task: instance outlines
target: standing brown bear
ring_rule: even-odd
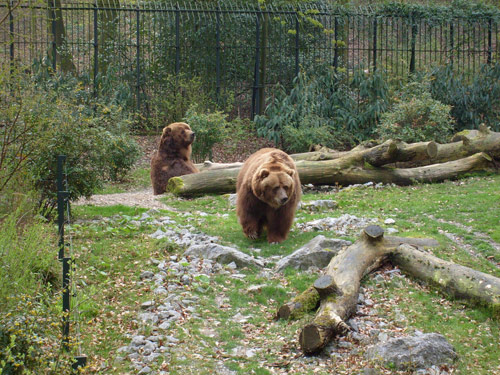
[[[192,144],[196,135],[187,123],[177,122],[169,125],[164,128],[161,137],[158,151],[153,156],[151,160],[151,170],[150,174],[153,187],[154,195],[163,194],[166,190],[167,182],[171,177],[184,175],[199,172],[190,159],[192,150]]]
[[[261,235],[263,227],[267,227],[267,238],[269,243],[278,243],[285,240],[292,225],[296,209],[301,197],[301,185],[299,177],[294,161],[283,151],[271,148],[264,148],[251,155],[244,164],[238,175],[237,182],[237,215],[245,235],[251,239],[256,239]]]

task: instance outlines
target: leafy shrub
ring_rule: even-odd
[[[351,77],[342,72],[335,72],[332,68],[327,68],[317,75],[301,72],[296,78],[292,89],[288,95],[283,88],[278,86],[275,91],[275,97],[270,99],[264,116],[257,116],[255,120],[259,135],[267,138],[282,146],[289,151],[307,151],[310,145],[318,143],[331,147],[341,148],[366,139],[371,135],[373,126],[382,112],[386,109],[388,102],[388,87],[381,73],[370,74],[360,70]]]
[[[377,132],[380,137],[384,139],[398,139],[407,142],[416,142],[433,140],[437,142],[443,143],[447,142],[453,131],[453,122],[450,114],[451,106],[442,103],[432,98],[430,93],[427,91],[428,85],[425,83],[412,82],[403,88],[396,99],[396,103],[391,110],[383,114],[380,123],[377,127]]]
[[[192,108],[187,111],[185,119],[195,133],[196,137],[192,147],[193,160],[197,162],[201,162],[207,159],[212,160],[212,149],[215,143],[221,142],[225,137],[227,133],[225,128],[229,125],[226,119],[228,116],[219,111],[211,113],[199,113],[194,109]]]
[[[36,294],[32,296],[21,294],[14,298],[9,297],[9,305],[15,305],[3,311],[6,313],[0,315],[0,373],[4,375],[39,374],[55,375],[72,373],[71,366],[72,359],[69,354],[61,350],[61,341],[60,328],[61,312],[50,310],[51,302],[46,294]]]
[[[4,137],[0,137],[0,147],[6,155],[5,163],[17,168],[5,169],[10,185],[5,187],[8,191],[19,190],[13,183],[24,180],[24,184],[35,188],[39,194],[39,200],[43,215],[50,215],[56,203],[56,178],[57,156],[62,154],[67,156],[66,171],[68,182],[69,200],[75,200],[82,196],[90,196],[107,179],[121,179],[138,157],[139,148],[129,135],[130,122],[128,114],[124,113],[119,106],[93,102],[91,96],[74,77],[54,75],[38,80],[43,73],[36,75],[34,82],[19,72],[12,84],[0,87],[0,97],[8,99],[0,102],[0,115],[5,121],[5,126],[0,129],[1,135],[17,134],[16,142],[12,142]],[[1,177],[5,176],[2,168]]]
[[[460,131],[466,129],[477,128],[482,122],[496,131],[500,131],[500,63],[484,65],[477,73],[470,77],[463,73],[458,73],[454,71],[452,66],[448,66],[436,69],[432,75],[432,83],[430,88],[433,98],[451,106],[451,115],[456,121],[456,131]]]
[[[177,76],[173,75],[160,75],[156,81],[158,85],[155,93],[151,98],[152,107],[156,109],[156,114],[154,114],[153,125],[154,128],[162,128],[170,123],[179,121],[188,116],[187,112],[194,104],[198,112],[206,112],[214,110],[216,106],[210,95],[204,87],[200,78],[196,77],[190,79],[181,75]]]
[[[29,197],[25,197],[15,211],[4,216],[0,224],[0,281],[0,306],[4,308],[8,297],[15,293],[35,294],[44,289],[47,284],[59,284],[59,266],[55,256],[57,251],[53,228],[39,220],[31,219],[33,215],[33,208],[29,203]]]

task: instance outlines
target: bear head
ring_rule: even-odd
[[[274,209],[278,209],[288,203],[289,199],[293,196],[295,187],[293,178],[296,172],[296,171],[281,163],[274,160],[270,160],[272,161],[265,163],[257,169],[252,178],[252,190],[254,195],[259,199]]]
[[[159,149],[167,153],[168,156],[173,157],[181,157],[186,160],[189,159],[191,152],[191,145],[195,138],[195,133],[193,132],[188,124],[181,122],[177,122],[168,125],[163,129]]]

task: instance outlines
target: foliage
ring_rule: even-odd
[[[279,86],[276,91],[276,95],[267,106],[265,116],[257,116],[255,120],[257,126],[258,134],[267,138],[282,146],[289,151],[306,151],[311,144],[320,143],[330,147],[339,147],[352,146],[353,143],[367,139],[373,133],[371,128],[388,104],[388,87],[381,72],[367,73],[361,70],[357,71],[352,78],[343,72],[337,72],[330,68],[326,68],[319,74],[301,72],[295,80],[293,89],[287,94],[283,88]],[[297,136],[305,137],[299,140]]]
[[[500,63],[496,63],[491,65],[483,65],[479,71],[471,77],[464,74],[456,72],[451,65],[436,69],[432,74],[431,86],[430,90],[434,98],[452,107],[451,112],[452,117],[456,120],[456,130],[460,131],[465,129],[476,128],[482,123],[484,123],[496,131],[500,131]]]
[[[192,146],[192,151],[193,161],[202,162],[207,159],[212,160],[212,149],[215,144],[222,141],[226,137],[227,133],[226,127],[228,126],[227,115],[219,111],[204,113],[199,112],[193,107],[187,111],[185,119],[197,136]]]
[[[17,294],[35,294],[43,289],[49,284],[57,284],[59,280],[58,275],[59,265],[55,258],[57,250],[53,233],[53,228],[36,218],[32,219],[33,209],[29,197],[25,197],[14,212],[8,214],[1,218],[0,225],[0,281],[0,304],[2,311],[6,307],[7,297]]]
[[[51,310],[47,295],[38,293],[33,295],[19,294],[15,298],[9,297],[9,305],[15,305],[0,315],[0,374],[7,375],[38,374],[56,375],[71,373],[71,359],[68,353],[64,352],[61,347],[60,323],[61,313]]]
[[[411,82],[400,91],[395,103],[390,111],[386,112],[381,116],[381,120],[376,129],[378,136],[384,139],[398,139],[407,142],[416,142],[433,140],[440,143],[447,143],[453,132],[453,122],[450,114],[451,106],[442,103],[432,98],[428,90],[428,84],[417,82]]]
[[[156,110],[152,124],[153,128],[161,128],[173,122],[177,122],[188,116],[187,112],[192,106],[196,106],[196,110],[203,112],[214,110],[216,106],[215,103],[205,88],[202,81],[199,77],[188,78],[182,75],[177,76],[169,74],[158,76],[157,85],[157,90],[151,98],[152,107]]]
[[[55,205],[56,163],[58,155],[66,155],[69,199],[74,200],[82,196],[88,196],[101,186],[105,179],[121,179],[139,156],[138,145],[130,138],[129,131],[131,122],[128,115],[119,106],[102,102],[95,102],[83,83],[72,76],[51,74],[47,67],[40,65],[32,80],[21,72],[12,76],[10,85],[1,86],[0,94],[7,99],[0,104],[0,116],[5,119],[6,126],[1,130],[3,134],[16,134],[16,139],[12,141],[4,137],[0,140],[0,146],[4,152],[5,174],[11,182],[10,190],[16,188],[13,184],[23,180],[27,190],[33,187],[37,190],[42,214],[49,216]]]

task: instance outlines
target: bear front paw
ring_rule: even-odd
[[[247,238],[252,239],[250,240],[255,240],[259,237],[257,232],[249,232],[251,233],[246,233]]]

